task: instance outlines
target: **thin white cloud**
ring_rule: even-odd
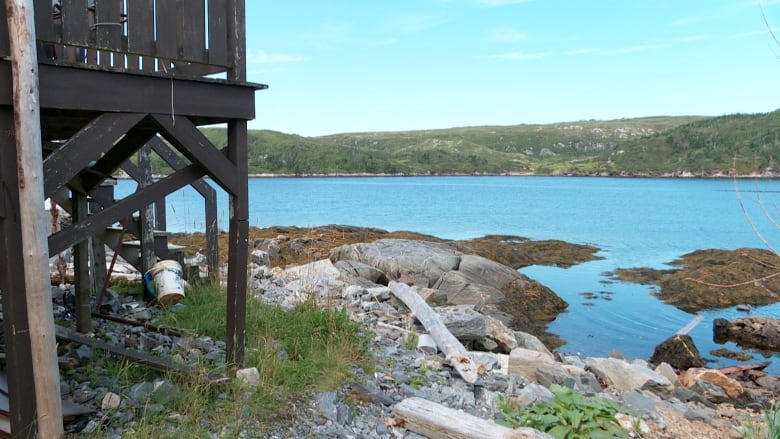
[[[672,23],[673,25],[680,26],[688,25],[712,20],[715,18],[712,16],[706,16],[700,15],[702,16],[696,16],[686,17],[675,19]]]
[[[684,37],[678,38],[677,41],[688,43],[687,42],[701,41],[704,40],[712,39],[712,36],[703,34],[698,34],[700,35],[692,35]]]
[[[671,44],[644,44],[646,45],[626,46],[628,47],[606,49],[602,48],[588,48],[568,50],[560,53],[561,55],[572,56],[595,55],[607,56],[614,55],[620,55],[640,52],[648,50],[658,49],[667,47]]]
[[[780,27],[773,27],[770,29],[766,29],[748,32],[733,34],[727,38],[736,39],[750,37],[759,35],[763,35],[770,34],[770,31],[776,35],[780,34]]]
[[[515,42],[524,40],[527,38],[527,34],[523,32],[513,28],[505,27],[507,28],[502,28],[494,29],[491,33],[491,40],[497,42]]]
[[[545,58],[553,56],[555,53],[551,52],[529,53],[519,52],[511,52],[507,53],[498,54],[491,56],[493,58],[511,60],[531,60]]]
[[[565,51],[560,54],[565,55],[569,55],[574,56],[581,55],[600,54],[604,52],[604,49],[586,48],[583,49],[577,49]]]
[[[263,50],[247,51],[247,64],[269,64],[292,63],[305,61],[304,57],[298,55],[282,54],[272,54]]]
[[[484,6],[491,7],[498,7],[513,4],[525,3],[533,0],[479,0],[479,3]]]

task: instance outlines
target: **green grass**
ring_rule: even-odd
[[[214,385],[203,378],[207,373],[218,372],[231,376],[233,368],[204,363],[200,364],[201,372],[198,376],[160,376],[174,385],[174,390],[153,393],[148,403],[136,409],[135,420],[123,434],[122,438],[171,437],[209,437],[209,431],[227,437],[236,437],[244,430],[257,434],[270,427],[290,419],[291,406],[307,399],[317,392],[334,389],[354,379],[353,368],[371,369],[370,338],[361,332],[359,323],[350,320],[346,312],[321,308],[310,300],[288,311],[249,298],[247,312],[245,367],[255,367],[260,371],[261,383],[255,391],[249,391],[234,380],[228,384]],[[200,285],[188,290],[181,310],[177,307],[170,307],[156,324],[177,328],[185,332],[222,340],[225,333],[226,303],[224,291],[211,285]],[[138,382],[137,366],[120,362],[118,367],[129,370],[113,370],[111,374],[121,380],[125,391]]]

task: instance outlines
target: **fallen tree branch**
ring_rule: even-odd
[[[478,379],[478,367],[471,358],[463,345],[450,333],[437,313],[422,299],[414,288],[402,283],[391,281],[388,286],[392,293],[406,305],[427,330],[445,356],[446,360],[455,368],[466,382],[473,383]]]
[[[553,437],[534,429],[521,427],[514,430],[466,413],[449,408],[440,404],[416,397],[410,397],[395,405],[394,412],[396,416],[395,425],[405,429],[432,439],[550,439]]]

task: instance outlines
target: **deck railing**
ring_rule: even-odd
[[[89,65],[95,65],[113,69],[158,72],[174,71],[197,76],[227,71],[232,68],[228,51],[230,45],[227,19],[230,15],[228,0],[34,0],[35,10],[36,36],[38,43],[39,58]],[[0,56],[8,56],[7,24],[4,18],[0,23]],[[4,1],[0,0],[0,6],[4,8]]]

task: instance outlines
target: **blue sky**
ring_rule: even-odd
[[[639,0],[635,1],[525,0],[295,0],[271,1],[247,0],[248,80],[269,85],[269,89],[257,93],[256,120],[249,123],[251,129],[267,129],[307,136],[352,132],[415,130],[485,125],[510,125],[666,115],[715,115],[768,112],[780,108],[780,47],[774,42],[762,17],[762,8],[776,36],[780,37],[780,0]]]

